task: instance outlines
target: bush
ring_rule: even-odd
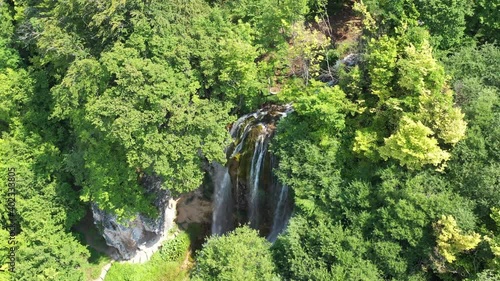
[[[162,247],[161,251],[160,251],[162,259],[166,261],[176,261],[184,257],[185,250],[189,247],[190,243],[189,235],[185,231],[176,236],[174,239],[166,241]]]
[[[267,281],[274,280],[279,280],[275,273],[275,270],[270,251],[270,243],[263,238],[259,236],[257,231],[246,226],[238,228],[232,232],[223,236],[213,236],[206,242],[197,259],[197,264],[193,276],[193,280],[200,280],[207,281],[211,280],[224,281],[263,280]]]

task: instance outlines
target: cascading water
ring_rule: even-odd
[[[280,186],[280,192],[278,202],[275,209],[274,214],[272,227],[270,233],[267,237],[268,241],[274,242],[281,231],[283,230],[287,223],[291,213],[288,209],[289,203],[288,204],[289,194],[288,194],[289,190],[288,186],[284,185]]]
[[[214,183],[215,187],[214,194],[214,206],[212,220],[211,232],[218,235],[222,234],[228,231],[232,228],[231,218],[227,214],[232,213],[231,194],[231,179],[227,168],[215,162],[214,167]]]
[[[258,228],[259,219],[258,221],[259,208],[258,195],[259,181],[261,174],[261,170],[264,158],[267,151],[267,147],[265,144],[266,136],[264,131],[264,134],[260,134],[257,139],[255,143],[255,148],[252,159],[250,175],[250,187],[249,216],[250,226],[253,228]]]
[[[284,229],[293,208],[293,204],[287,187],[280,184],[272,170],[278,166],[272,155],[268,150],[269,143],[275,132],[276,122],[292,110],[290,106],[279,106],[271,105],[253,113],[242,116],[231,126],[230,133],[234,142],[227,150],[228,159],[226,167],[219,164],[213,164],[214,193],[212,234],[219,235],[231,230],[237,225],[249,223],[252,228],[259,230],[262,235],[266,235],[270,241],[274,241],[280,232]]]

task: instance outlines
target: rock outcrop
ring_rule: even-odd
[[[137,214],[135,218],[127,222],[119,222],[116,216],[100,209],[94,203],[92,206],[92,211],[95,224],[106,241],[106,244],[117,249],[118,255],[111,258],[123,260],[130,260],[140,251],[149,248],[151,248],[160,243],[166,232],[172,228],[176,214],[175,202],[172,198],[169,191],[161,188],[161,181],[159,177],[153,176],[145,176],[143,179],[143,185],[146,189],[147,193],[155,195],[154,205],[158,208],[159,216],[156,218],[149,218],[141,214]]]
[[[214,203],[212,225],[212,234],[221,235],[233,229],[239,225],[249,223],[251,227],[260,231],[261,235],[268,236],[271,242],[284,229],[293,208],[293,203],[288,192],[288,188],[281,185],[274,174],[273,169],[277,168],[277,162],[274,156],[268,150],[270,142],[275,133],[277,122],[293,110],[290,105],[281,106],[277,105],[267,105],[256,112],[241,117],[231,126],[230,131],[233,141],[226,151],[227,159],[227,164],[224,166],[214,162],[210,173],[214,184]]]

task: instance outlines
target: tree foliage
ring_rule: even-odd
[[[194,280],[494,280],[500,273],[500,163],[500,67],[498,1],[437,0],[368,0],[360,2],[311,0],[163,1],[114,0],[0,1],[0,171],[15,168],[18,179],[16,199],[16,280],[84,280],[82,269],[88,264],[89,252],[71,231],[91,203],[122,217],[142,213],[157,215],[143,185],[144,176],[159,175],[165,188],[176,194],[192,191],[202,184],[209,162],[225,162],[224,148],[231,141],[227,129],[236,116],[252,111],[266,103],[292,104],[293,111],[279,121],[271,149],[280,164],[274,172],[294,195],[295,209],[289,226],[273,246],[246,226],[220,237],[210,237],[197,256]],[[7,280],[9,234],[0,229],[0,280]],[[3,230],[13,222],[7,211],[8,180],[0,182],[0,223]],[[331,54],[344,54],[346,43],[331,40],[332,28],[357,42],[349,44],[350,57],[333,63]],[[335,25],[351,15],[352,5],[361,18],[347,18],[349,23],[363,26],[359,34]],[[183,259],[177,248],[188,244],[185,238],[170,245],[177,258]],[[324,17],[322,24],[312,20],[317,14]]]
[[[257,231],[251,229],[247,226],[243,226],[238,228],[232,232],[219,237],[212,237],[207,240],[203,248],[198,255],[196,267],[193,274],[193,280],[280,280],[275,273],[270,250],[270,243],[263,238],[259,236]]]
[[[447,161],[450,157],[448,153],[439,148],[437,140],[428,136],[434,133],[427,127],[420,122],[415,122],[404,116],[396,133],[385,139],[385,145],[379,149],[380,156],[385,159],[392,158],[399,160],[400,164],[406,166],[411,169],[420,168],[426,164],[431,164],[438,167],[443,161]]]
[[[377,40],[371,38],[368,43],[366,58],[366,79],[371,93],[357,93],[361,113],[356,118],[360,124],[356,130],[353,146],[354,151],[374,161],[381,156],[384,160],[397,159],[401,164],[411,168],[420,168],[427,164],[438,166],[449,159],[449,154],[439,142],[454,144],[464,138],[466,127],[463,114],[460,109],[454,106],[453,99],[453,94],[448,88],[443,66],[433,57],[432,50],[429,44],[429,34],[418,29],[407,29],[401,36],[395,38],[384,35]]]
[[[481,237],[479,234],[475,233],[468,235],[460,233],[461,232],[457,225],[455,219],[451,216],[444,216],[434,225],[438,238],[437,245],[439,253],[444,257],[447,262],[451,263],[456,260],[456,254],[465,251],[470,250],[474,248],[480,243]]]
[[[434,46],[440,49],[447,49],[457,46],[464,41],[464,38],[468,16],[472,15],[473,3],[465,0],[437,0],[421,1],[409,0],[387,1],[377,1],[369,0],[365,1],[369,11],[373,14],[376,20],[384,31],[390,34],[405,26],[414,26],[423,25],[431,32],[432,36],[431,40]]]
[[[364,258],[366,254],[366,248],[365,243],[362,238],[352,233],[348,230],[344,230],[341,225],[335,225],[328,221],[312,222],[303,217],[298,216],[293,218],[288,228],[286,235],[278,239],[275,246],[275,258],[285,279],[296,280],[343,280],[347,279],[368,280],[382,280],[375,266],[369,261]]]

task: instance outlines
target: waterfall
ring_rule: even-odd
[[[285,185],[282,185],[280,191],[278,202],[274,211],[273,224],[270,233],[267,238],[270,242],[274,242],[279,234],[284,228],[288,222],[289,216],[287,211],[288,195],[289,188]]]
[[[231,224],[230,214],[232,213],[231,194],[231,178],[228,169],[220,164],[216,163],[214,166],[215,173],[214,171],[214,205],[212,217],[212,223],[211,230],[212,234],[216,234],[219,235],[224,233],[232,228],[232,222]]]
[[[229,131],[234,142],[226,150],[227,162],[226,166],[216,163],[212,163],[213,170],[212,175],[214,186],[212,224],[212,234],[219,235],[226,233],[238,225],[249,223],[251,227],[257,230],[270,241],[274,241],[286,225],[291,213],[293,205],[287,186],[281,186],[273,172],[277,165],[273,155],[268,152],[269,143],[274,135],[277,123],[280,118],[284,118],[292,110],[291,106],[266,105],[263,109],[244,115],[234,122]]]
[[[243,146],[250,131],[250,124],[246,125],[243,131],[243,135],[242,135],[241,139],[238,144],[235,148],[231,156],[231,158],[232,158],[238,154],[241,150]]]
[[[236,121],[234,123],[230,131],[230,135],[234,138],[237,136],[238,131],[243,123],[244,122],[250,117],[257,118],[258,114],[258,112],[254,113],[252,113],[244,115],[241,117]]]
[[[259,181],[261,173],[261,170],[265,153],[266,153],[265,140],[266,135],[261,133],[255,143],[255,147],[252,159],[250,175],[250,193],[249,210],[250,214],[249,216],[250,226],[254,228],[258,228],[259,218],[258,220],[259,210],[259,202],[258,197]]]

